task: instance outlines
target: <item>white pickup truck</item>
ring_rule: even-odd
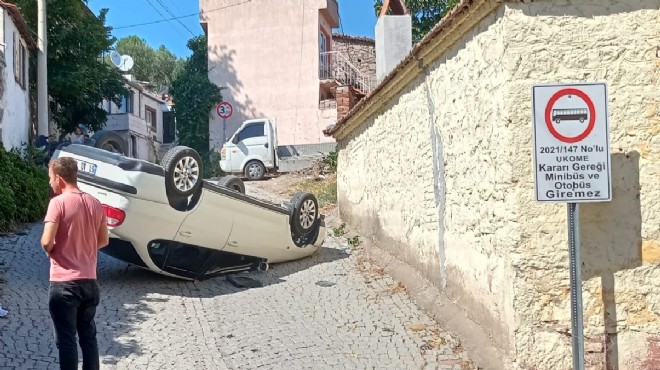
[[[224,143],[221,152],[220,166],[223,171],[227,173],[242,173],[250,180],[259,180],[264,177],[266,173],[277,169],[279,159],[277,152],[277,136],[275,124],[273,121],[267,118],[246,120],[228,141]]]

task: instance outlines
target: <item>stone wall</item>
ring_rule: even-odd
[[[509,151],[502,151],[502,143],[509,140],[504,101],[490,98],[506,89],[505,65],[495,62],[502,59],[504,50],[496,48],[489,53],[480,52],[505,36],[501,18],[493,14],[447,53],[455,58],[436,62],[428,71],[428,78],[419,78],[399,96],[384,107],[384,113],[367,122],[349,138],[340,141],[338,188],[341,215],[385,250],[414,267],[467,308],[471,317],[487,326],[494,337],[507,349],[512,336],[513,316],[511,306],[511,267],[505,252],[516,245],[517,227],[513,206],[509,160]],[[459,85],[453,81],[471,81]]]
[[[660,207],[660,105],[658,44],[660,40],[660,0],[625,1],[609,0],[549,0],[530,3],[473,1],[471,11],[449,27],[457,41],[437,54],[412,82],[386,99],[377,91],[370,101],[362,102],[343,124],[357,126],[337,136],[339,148],[338,198],[342,217],[376,246],[416,269],[462,307],[470,318],[482,324],[512,362],[506,369],[567,369],[571,367],[569,278],[565,206],[541,204],[534,202],[531,112],[531,86],[536,83],[598,81],[608,82],[612,156],[613,202],[581,206],[586,351],[588,369],[660,369]],[[350,121],[363,109],[372,109],[369,118],[356,123]],[[452,39],[440,33],[438,39]]]
[[[373,39],[339,34],[336,33],[332,35],[332,50],[340,52],[344,56],[363,74],[371,77],[372,85],[374,80],[375,82],[376,68],[375,43]]]
[[[529,158],[532,152],[532,142],[529,134],[531,103],[529,98],[531,82],[604,81],[608,83],[613,197],[612,203],[582,204],[581,223],[584,290],[585,339],[588,361],[593,369],[660,369],[660,358],[651,354],[660,342],[660,208],[660,96],[659,90],[660,66],[657,50],[660,40],[660,1],[607,1],[537,2],[532,6],[512,3],[505,5],[508,35],[501,43],[507,51],[505,61],[510,81],[505,103],[509,113],[509,129],[517,133],[510,144],[518,153],[512,160],[512,172],[519,181],[515,189],[515,208],[523,231],[520,241],[510,252],[513,257],[516,279],[514,304],[521,324],[515,338],[521,365],[531,367],[543,361],[549,369],[566,367],[570,352],[566,332],[570,325],[570,314],[565,206],[538,205],[532,200],[533,176]]]

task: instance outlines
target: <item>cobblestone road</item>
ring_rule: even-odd
[[[352,252],[341,239],[329,237],[324,247],[315,256],[300,261],[272,266],[269,271],[244,274],[263,282],[263,288],[237,289],[222,277],[194,283],[171,279],[133,267],[101,254],[99,262],[99,281],[102,291],[102,301],[96,316],[103,369],[297,369],[305,368],[322,369],[338,368],[357,369],[473,369],[458,341],[441,329],[408,298],[404,288]],[[5,281],[1,283],[0,304],[11,312],[8,317],[0,318],[0,369],[56,369],[57,358],[46,301],[48,282],[48,262],[38,243],[42,226],[36,224],[23,234],[0,238],[0,275]]]

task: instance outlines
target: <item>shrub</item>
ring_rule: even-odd
[[[329,167],[330,172],[334,173],[338,170],[337,169],[338,151],[333,151],[324,157],[324,161],[327,166]]]
[[[6,152],[0,144],[0,231],[7,231],[16,224],[34,222],[40,220],[44,215],[48,202],[49,195],[48,176],[44,168],[40,168],[27,161],[20,155],[15,152]]]

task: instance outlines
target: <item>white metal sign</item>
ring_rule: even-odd
[[[536,199],[540,202],[566,202],[570,203],[611,201],[611,177],[608,112],[607,107],[607,87],[605,83],[584,83],[582,84],[540,85],[533,86],[533,117]]]

